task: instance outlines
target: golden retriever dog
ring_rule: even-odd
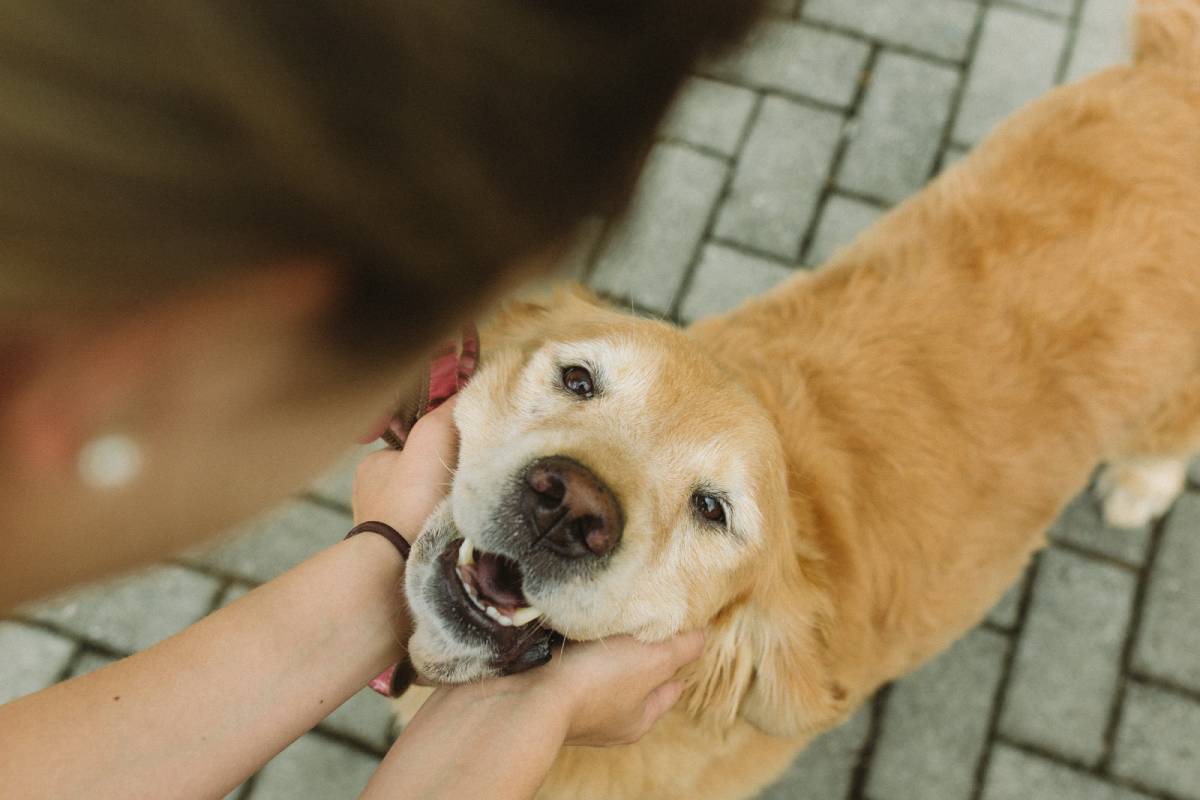
[[[456,406],[462,453],[450,496],[419,537],[408,568],[407,593],[416,624],[409,653],[419,674],[438,682],[468,681],[541,663],[557,636],[582,641],[626,632],[650,641],[701,625],[708,630],[705,654],[687,672],[685,698],[637,744],[606,749],[564,748],[541,792],[544,798],[746,798],[771,782],[813,737],[842,721],[883,683],[916,668],[978,622],[1023,571],[1051,522],[1101,462],[1109,465],[1098,485],[1109,521],[1131,525],[1162,513],[1182,488],[1185,461],[1200,448],[1200,0],[1143,0],[1135,62],[1052,92],[1003,123],[986,142],[813,274],[802,274],[729,313],[682,329],[608,309],[580,294],[564,292],[543,303],[515,303],[484,333],[485,363]],[[423,695],[418,688],[400,703],[411,711]]]

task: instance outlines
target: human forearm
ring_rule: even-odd
[[[222,795],[330,712],[400,654],[408,617],[396,618],[403,565],[393,548],[379,536],[361,535],[332,548],[163,643],[99,671],[0,708],[0,780],[16,797],[209,797]]]
[[[523,688],[498,691],[487,685],[457,687],[435,691],[388,753],[362,797],[377,800],[401,797],[423,800],[455,800],[486,797],[490,800],[526,800],[534,796],[559,752],[567,732],[566,708],[545,694]]]

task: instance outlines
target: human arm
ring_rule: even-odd
[[[0,707],[0,783],[16,797],[220,797],[315,724],[401,655],[410,625],[402,598],[403,560],[384,538],[366,533],[336,545],[166,641],[111,666]],[[411,537],[442,494],[453,459],[453,431],[447,411],[428,416],[414,429],[406,453],[377,454],[371,465],[385,464],[391,486],[356,494],[356,513],[384,521]]]
[[[570,645],[548,664],[518,675],[459,686],[441,687],[431,695],[391,749],[362,796],[370,800],[401,797],[433,800],[484,796],[492,800],[525,800],[534,796],[563,745],[614,745],[636,741],[677,701],[683,685],[672,678],[679,668],[698,657],[703,645],[702,633],[693,632],[648,646],[627,637]]]

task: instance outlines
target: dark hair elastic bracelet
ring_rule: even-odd
[[[381,535],[393,545],[405,561],[408,560],[411,548],[408,542],[393,528],[385,523],[377,521],[365,521],[353,527],[344,538],[348,539],[357,534],[364,532],[369,532]]]

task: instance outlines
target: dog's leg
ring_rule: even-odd
[[[1137,434],[1122,450],[1123,454],[1110,460],[1096,483],[1095,492],[1102,502],[1105,520],[1110,526],[1132,528],[1141,526],[1164,514],[1183,490],[1186,480],[1187,465],[1195,453],[1200,450],[1200,376],[1193,376],[1183,387]]]
[[[1104,467],[1095,486],[1095,491],[1102,503],[1105,522],[1110,526],[1120,528],[1137,528],[1163,515],[1183,491],[1188,460],[1168,457],[1130,457],[1115,460]]]

